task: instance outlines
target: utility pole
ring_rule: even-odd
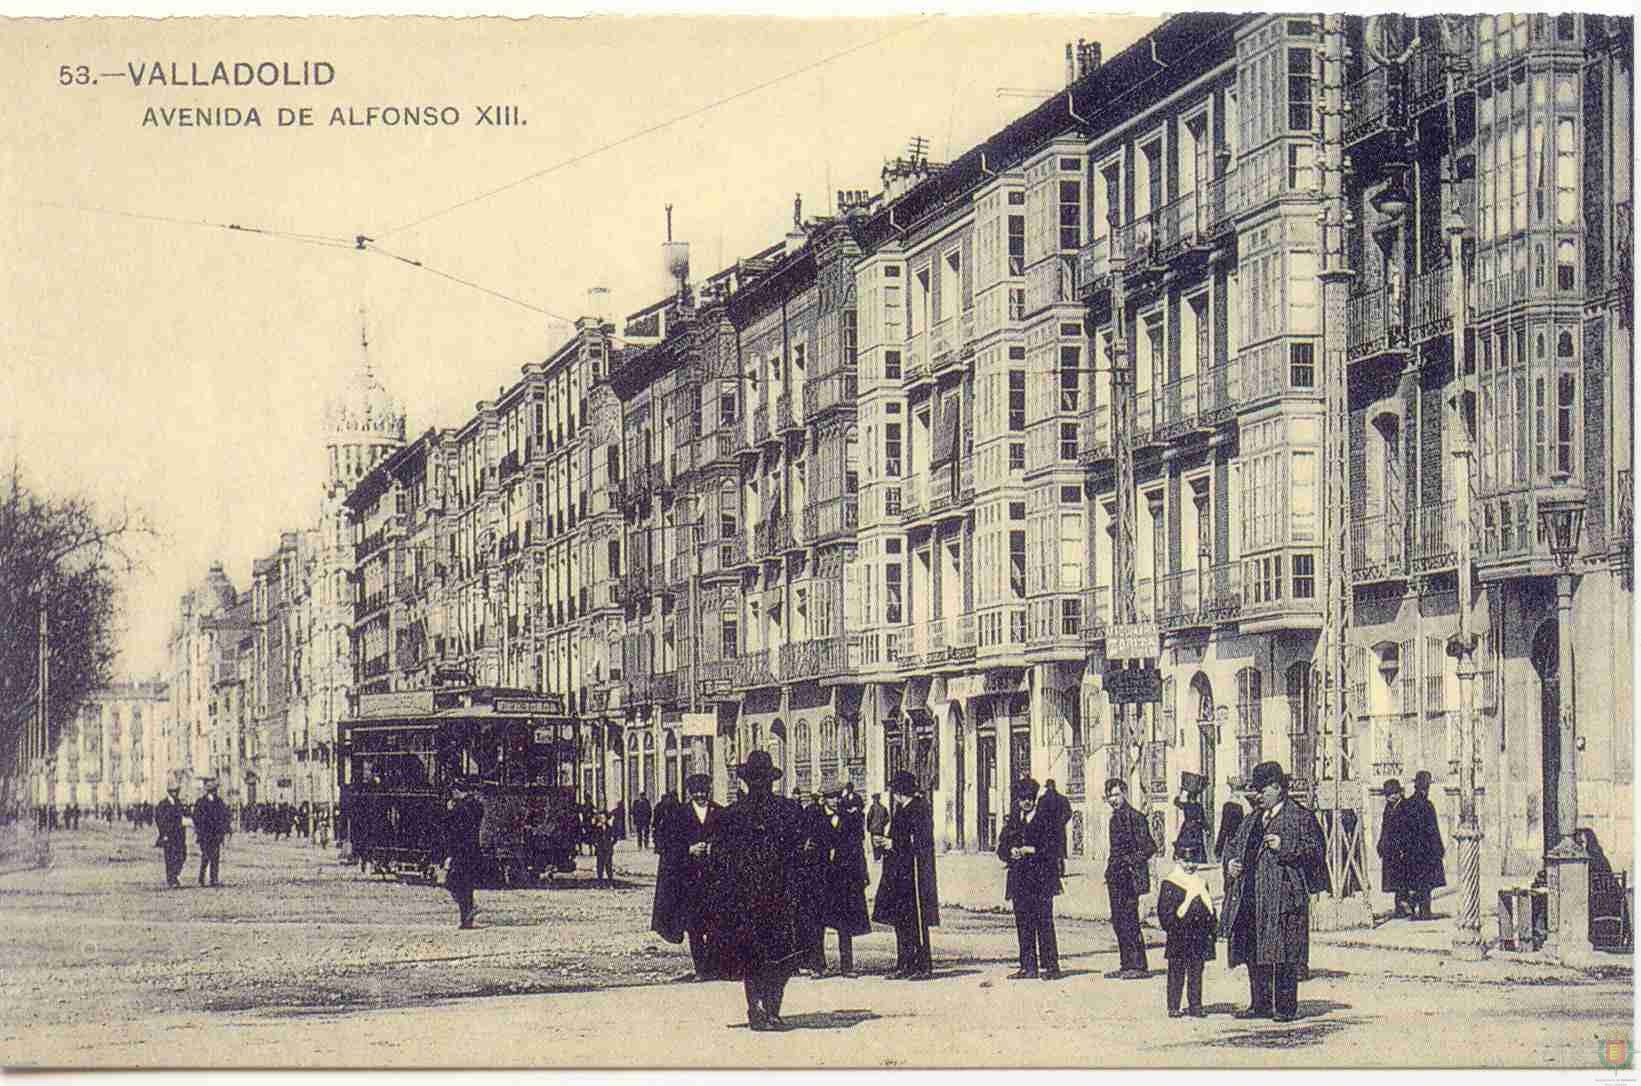
[[[1136,607],[1135,472],[1133,440],[1135,380],[1125,328],[1126,301],[1124,283],[1126,252],[1120,248],[1120,208],[1113,206],[1108,209],[1113,327],[1110,360],[1112,435],[1115,482],[1114,508],[1116,525],[1113,552],[1112,605],[1111,623],[1114,630],[1136,625],[1139,620]],[[1130,795],[1136,795],[1134,776],[1139,763],[1140,704],[1118,699],[1113,694],[1111,701],[1123,780],[1128,783]],[[1107,670],[1123,665],[1108,659]]]

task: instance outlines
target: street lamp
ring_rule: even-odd
[[[1586,496],[1583,488],[1569,485],[1566,475],[1556,475],[1553,488],[1538,497],[1539,529],[1557,566],[1559,751],[1556,842],[1546,853],[1547,879],[1549,890],[1551,952],[1566,964],[1576,963],[1592,954],[1588,939],[1589,857],[1577,833],[1577,738],[1572,651],[1572,567],[1578,553]]]

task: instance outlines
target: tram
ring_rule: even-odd
[[[509,688],[462,685],[423,690],[360,695],[356,717],[339,722],[337,762],[340,796],[355,859],[380,875],[430,880],[449,788],[457,779],[475,780],[484,808],[479,844],[485,861],[484,886],[530,886],[557,873],[573,873],[578,834],[576,783],[579,779],[579,721],[565,715],[562,696]]]

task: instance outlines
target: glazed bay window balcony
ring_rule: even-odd
[[[1526,301],[1529,295],[1528,272],[1524,258],[1511,267],[1507,249],[1501,246],[1497,250],[1498,260],[1496,266],[1490,261],[1478,261],[1477,277],[1473,282],[1473,316],[1479,320]],[[1494,266],[1498,269],[1490,275],[1485,269]]]
[[[803,393],[805,417],[813,417],[839,407],[853,407],[858,394],[858,381],[855,371],[839,371],[816,378],[805,383]]]
[[[1030,647],[1037,649],[1062,646],[1074,646],[1081,650],[1083,643],[1083,593],[1077,592],[1054,594],[1031,599],[1027,604],[1028,635]]]
[[[813,543],[825,542],[837,538],[853,535],[859,524],[859,497],[852,494],[843,497],[824,500],[808,506],[804,511],[804,533],[806,541]]]
[[[1242,560],[1242,598],[1241,615],[1244,632],[1257,632],[1280,628],[1290,623],[1297,628],[1313,628],[1319,623],[1323,605],[1322,589],[1317,578],[1323,574],[1321,548],[1288,546],[1249,556]]]
[[[1080,301],[1079,278],[1080,255],[1076,253],[1064,253],[1050,256],[1029,268],[1026,275],[1026,314],[1032,314],[1054,304]]]
[[[1348,147],[1382,136],[1402,133],[1408,122],[1405,97],[1405,78],[1400,68],[1377,67],[1348,84],[1345,89],[1345,115],[1343,135]]]
[[[738,431],[733,423],[723,426],[713,433],[705,436],[697,442],[697,456],[698,466],[705,467],[712,464],[733,463],[737,460]]]
[[[972,660],[975,656],[976,640],[976,617],[971,613],[931,620],[926,625],[925,642],[927,646],[927,657],[925,662],[931,664]]]
[[[1240,371],[1239,379],[1243,408],[1282,398],[1321,399],[1323,379],[1321,367],[1320,344],[1310,340],[1289,338],[1271,341],[1244,351],[1236,361]]]
[[[1364,515],[1352,512],[1350,529],[1352,578],[1355,583],[1362,584],[1404,578],[1407,572],[1406,549],[1405,545],[1407,518],[1401,512]]]

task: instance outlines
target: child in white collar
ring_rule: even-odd
[[[1207,868],[1176,859],[1174,867],[1161,881],[1157,899],[1158,920],[1167,937],[1165,956],[1168,962],[1167,1007],[1170,1018],[1188,1013],[1194,1017],[1203,1017],[1202,982],[1205,962],[1216,958],[1216,917],[1212,899],[1206,885],[1196,871]],[[1187,997],[1187,1010],[1181,1010],[1182,991]]]

